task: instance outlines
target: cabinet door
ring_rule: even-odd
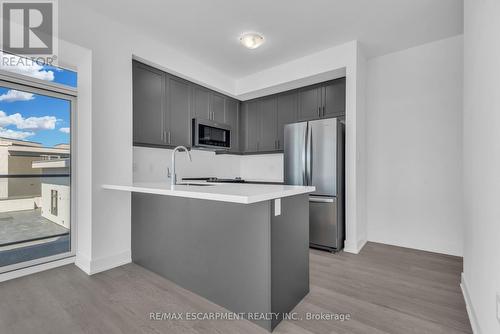
[[[299,120],[302,121],[311,120],[320,118],[321,86],[314,86],[300,90],[298,94],[299,98]]]
[[[225,105],[225,122],[231,126],[231,147],[230,152],[239,152],[239,135],[238,131],[239,125],[239,102],[233,99],[227,98]]]
[[[267,97],[262,99],[260,118],[260,126],[261,130],[258,151],[273,151],[277,149],[277,118],[276,97]]]
[[[245,141],[244,146],[244,150],[247,152],[254,152],[258,151],[259,142],[260,134],[260,121],[261,105],[261,101],[256,100],[254,101],[246,102],[245,105],[243,125],[244,125],[244,137]]]
[[[191,118],[198,118],[209,119],[210,103],[210,91],[198,86],[193,86],[193,91],[191,107]]]
[[[225,104],[225,97],[221,95],[212,92],[211,97],[211,104],[210,112],[211,110],[211,115],[210,119],[216,122],[224,123],[225,111],[224,112]]]
[[[284,128],[286,124],[294,123],[297,122],[297,106],[298,92],[291,92],[293,93],[279,95],[277,98],[277,150],[283,150],[284,146]]]
[[[165,144],[164,139],[164,126],[165,122],[164,118],[165,104],[165,80],[164,73],[145,65],[134,62],[133,65],[133,142],[143,144],[154,144],[158,145]]]
[[[168,102],[167,114],[170,118],[170,126],[167,138],[168,144],[175,146],[181,145],[190,146],[190,94],[191,88],[188,82],[171,76],[167,76]]]
[[[322,117],[326,118],[330,118],[345,115],[345,100],[346,86],[345,77],[334,81],[324,86],[323,91],[323,108]]]

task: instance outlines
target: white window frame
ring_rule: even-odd
[[[65,85],[34,78],[16,73],[3,70],[0,70],[0,86],[3,87],[66,100],[70,101],[70,118],[71,122],[70,137],[70,192],[71,196],[70,205],[70,251],[63,253],[41,258],[0,267],[0,275],[17,270],[35,266],[72,257],[75,257],[77,247],[76,243],[77,239],[76,198],[76,192],[77,154],[76,150],[77,144],[77,127],[76,123],[77,117],[77,88],[72,87]]]

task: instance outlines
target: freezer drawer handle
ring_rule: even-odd
[[[334,202],[334,198],[328,198],[314,197],[310,197],[309,200],[309,202],[327,203],[332,203]]]

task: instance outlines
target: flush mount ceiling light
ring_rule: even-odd
[[[249,49],[255,49],[262,45],[264,42],[264,37],[261,35],[257,33],[245,33],[240,36],[240,43],[244,46]]]

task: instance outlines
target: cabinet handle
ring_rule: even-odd
[[[171,142],[171,134],[169,130],[168,132],[168,144],[172,143]]]
[[[323,106],[322,108],[323,112],[322,115],[324,118],[325,114],[325,106]]]
[[[321,117],[321,107],[322,106],[318,107],[318,117]]]

